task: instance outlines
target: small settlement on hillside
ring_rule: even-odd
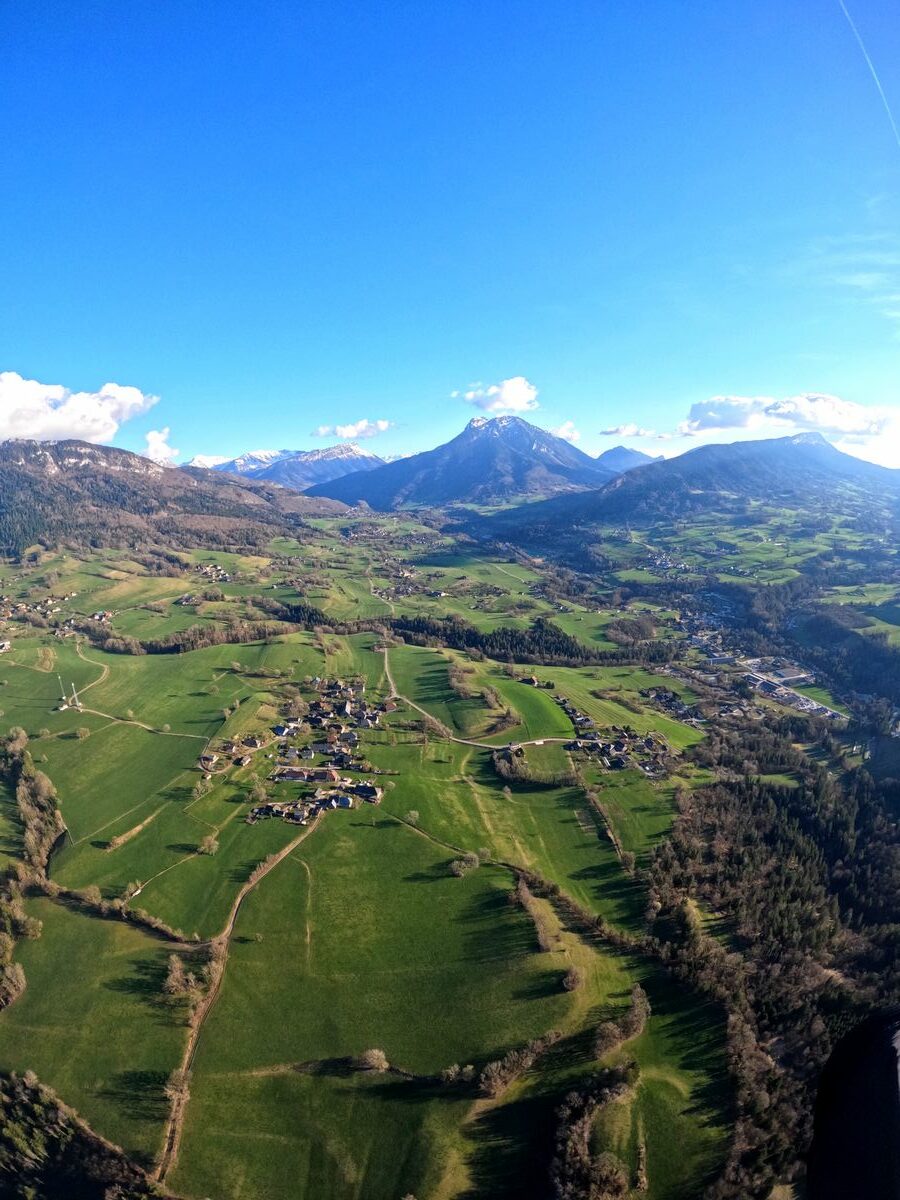
[[[665,739],[658,733],[640,734],[628,725],[613,725],[602,730],[597,730],[593,719],[576,708],[566,696],[559,695],[554,698],[572,722],[576,730],[576,737],[566,745],[566,750],[583,753],[596,761],[607,770],[620,770],[634,766],[652,779],[666,776],[670,751]]]
[[[254,750],[271,749],[267,757],[276,759],[267,776],[270,785],[299,784],[303,787],[289,799],[265,799],[254,805],[245,819],[252,824],[269,817],[304,826],[321,811],[353,808],[359,803],[380,804],[384,790],[370,779],[358,776],[377,773],[361,758],[360,731],[377,729],[383,714],[396,706],[389,700],[374,706],[365,700],[365,683],[316,678],[310,684],[314,694],[303,717],[284,715],[267,734],[249,734],[239,741],[225,740],[218,749],[209,749],[200,758],[200,767],[208,778],[229,768],[251,765]]]

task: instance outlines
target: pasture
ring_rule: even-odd
[[[301,844],[246,896],[238,913],[220,993],[200,1034],[180,1155],[168,1183],[183,1196],[238,1200],[321,1195],[350,1200],[543,1198],[555,1110],[566,1092],[596,1070],[590,1044],[596,1022],[621,1010],[636,979],[650,991],[654,1013],[647,1031],[629,1047],[643,1069],[637,1091],[596,1133],[634,1166],[639,1141],[646,1142],[652,1200],[697,1194],[723,1147],[722,1026],[718,1015],[663,978],[647,960],[584,939],[546,900],[535,900],[550,946],[541,951],[532,915],[509,901],[516,865],[535,871],[622,932],[644,932],[645,886],[622,871],[615,843],[579,785],[556,786],[570,767],[571,722],[554,699],[563,693],[602,727],[617,724],[661,733],[677,751],[701,736],[645,703],[639,690],[672,681],[639,669],[511,667],[438,649],[399,645],[388,652],[396,689],[472,746],[416,731],[421,714],[402,705],[373,730],[360,723],[361,752],[380,773],[383,804],[325,813]],[[129,902],[191,937],[210,938],[222,932],[236,895],[260,863],[299,835],[296,827],[276,819],[247,824],[251,786],[269,774],[279,749],[270,737],[292,683],[309,699],[311,676],[365,680],[368,700],[384,698],[389,687],[377,633],[339,634],[320,630],[170,654],[115,654],[29,631],[0,664],[0,702],[4,725],[23,724],[36,762],[53,779],[70,836],[52,858],[51,877],[66,888],[98,887],[106,899],[138,890]],[[273,543],[270,557],[184,551],[182,575],[153,574],[125,554],[49,557],[17,579],[23,591],[68,588],[76,614],[110,608],[112,632],[145,638],[267,614],[251,595],[313,603],[342,620],[398,612],[457,613],[482,628],[527,624],[542,612],[591,646],[604,647],[616,609],[548,600],[538,569],[479,555],[404,547],[399,535],[435,536],[414,522],[385,517],[382,538],[366,539],[367,520],[315,523],[314,541]],[[34,1070],[103,1133],[146,1162],[157,1152],[167,1109],[162,1088],[185,1043],[184,1010],[162,999],[168,945],[134,927],[77,911],[60,899],[31,898],[28,910],[45,922],[43,938],[16,947],[29,983],[23,996],[0,1015],[0,1067]],[[643,859],[670,826],[674,781],[656,785],[634,771],[598,774],[587,768],[620,847]],[[558,1044],[496,1102],[438,1082],[450,1063],[482,1065],[550,1029],[562,1034]],[[265,737],[249,765],[233,766],[230,749],[198,791],[198,755],[254,732]],[[503,782],[492,764],[492,746],[525,741],[526,764],[553,783]],[[10,793],[0,791],[0,866],[21,852],[19,817]],[[173,598],[211,586],[193,567],[212,564],[232,573],[221,598],[175,606]],[[393,1069],[383,1074],[358,1071],[351,1060],[373,1046],[384,1050]],[[59,712],[57,672],[80,692],[84,708]],[[459,879],[449,866],[465,852],[485,861]],[[297,781],[270,785],[278,800],[312,791]],[[582,973],[582,987],[564,991],[562,980],[572,965]],[[386,602],[371,594],[408,585],[411,593]],[[556,688],[537,688],[520,681],[533,673]],[[198,852],[206,836],[216,837],[217,853]],[[463,668],[462,682],[451,686],[451,665]]]
[[[41,897],[28,902],[28,913],[44,922],[40,940],[20,942],[15,956],[25,969],[28,985],[22,997],[0,1015],[0,1066],[7,1070],[33,1070],[100,1132],[146,1163],[158,1151],[166,1110],[163,1088],[169,1073],[177,1064],[185,1034],[182,1013],[166,1001],[162,990],[168,952],[167,944],[117,920],[98,920]]]
[[[133,813],[159,793],[170,788],[195,765],[205,742],[182,736],[150,732],[134,724],[107,722],[84,739],[70,736],[44,739],[34,744],[34,753],[39,753],[41,764],[56,785],[60,807],[72,840],[76,843],[99,834],[125,815]]]

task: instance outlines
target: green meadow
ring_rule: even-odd
[[[3,1012],[0,1027],[0,1066],[7,1070],[32,1070],[102,1133],[145,1162],[157,1153],[167,1109],[163,1089],[169,1073],[178,1063],[185,1035],[182,1015],[167,1002],[162,990],[168,952],[165,943],[117,920],[99,920],[40,897],[28,903],[28,913],[44,922],[40,939],[19,943],[16,956],[25,969],[28,985],[22,998]]]
[[[620,1011],[638,979],[650,994],[654,1013],[645,1032],[624,1049],[642,1068],[635,1093],[600,1119],[593,1137],[635,1167],[645,1145],[652,1200],[697,1196],[724,1154],[730,1107],[721,1016],[662,975],[649,959],[586,938],[545,900],[534,901],[550,942],[541,950],[532,915],[510,901],[517,867],[533,870],[623,933],[643,933],[645,885],[622,870],[616,845],[643,860],[672,825],[676,778],[655,784],[636,771],[604,772],[583,763],[584,782],[598,790],[603,816],[592,807],[581,784],[569,783],[573,727],[555,697],[566,695],[601,728],[616,724],[662,734],[677,755],[702,735],[657,711],[639,692],[672,680],[632,667],[557,668],[495,663],[436,648],[397,644],[387,654],[396,690],[451,732],[421,731],[421,714],[403,703],[374,730],[360,729],[361,748],[385,790],[382,805],[325,813],[291,852],[243,896],[220,990],[198,1038],[181,1145],[165,1184],[189,1200],[324,1197],[337,1199],[544,1200],[556,1111],[563,1097],[597,1070],[591,1047],[596,1024]],[[389,693],[379,634],[309,631],[170,654],[113,654],[79,639],[17,628],[0,668],[0,728],[25,727],[35,764],[53,780],[69,835],[54,852],[49,875],[65,889],[98,888],[106,900],[134,892],[129,902],[191,939],[219,936],[256,868],[302,832],[277,818],[248,824],[252,789],[267,780],[277,758],[271,731],[291,693],[312,699],[311,677],[362,679],[374,703]],[[447,540],[413,520],[385,517],[371,537],[372,517],[316,521],[309,542],[278,541],[265,556],[183,551],[181,574],[154,574],[125,554],[55,555],[12,574],[5,586],[24,595],[78,593],[60,603],[64,616],[109,609],[111,632],[145,639],[267,615],[253,595],[314,604],[341,621],[404,612],[458,615],[484,629],[527,624],[542,613],[591,647],[610,648],[605,629],[620,611],[600,597],[562,606],[545,597],[539,568],[447,548]],[[16,945],[28,988],[0,1017],[0,1069],[33,1070],[101,1133],[146,1163],[158,1154],[168,1110],[164,1087],[186,1044],[185,1011],[161,990],[172,942],[57,899],[30,897],[27,910],[43,922],[42,937]],[[440,1070],[456,1062],[476,1067],[553,1030],[561,1040],[497,1101],[439,1082]],[[492,765],[492,749],[523,741],[527,767],[554,783],[503,782]],[[20,858],[22,832],[13,796],[0,788],[0,866]],[[220,597],[181,607],[173,599],[217,585],[193,568],[212,563],[232,574]],[[263,735],[248,764],[235,767],[222,741]],[[383,1050],[392,1066],[384,1073],[359,1071],[353,1060],[371,1047]],[[268,783],[277,799],[304,795],[306,784]],[[59,676],[84,707],[59,711]],[[458,879],[450,865],[466,853],[482,863]],[[222,755],[204,781],[198,757],[209,748]],[[575,966],[583,985],[567,992],[562,979]],[[409,584],[410,592],[388,601],[375,596]],[[663,637],[673,613],[653,610]],[[463,688],[450,683],[453,666],[462,670]],[[636,563],[646,547],[626,547]],[[200,852],[211,835],[216,853]]]

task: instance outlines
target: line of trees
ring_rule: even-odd
[[[555,1154],[551,1167],[552,1194],[556,1200],[615,1200],[626,1197],[631,1190],[629,1173],[624,1163],[609,1151],[595,1152],[593,1142],[594,1123],[598,1109],[626,1096],[638,1082],[639,1070],[634,1062],[602,1071],[585,1090],[570,1092],[557,1113],[557,1129],[555,1141]]]
[[[617,1046],[640,1035],[643,1031],[651,1014],[651,1006],[646,993],[640,984],[636,983],[632,989],[629,1006],[618,1020],[606,1020],[597,1027],[594,1044],[595,1057],[600,1058]]]

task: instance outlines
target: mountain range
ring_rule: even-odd
[[[352,505],[364,502],[376,510],[386,511],[408,507],[503,503],[518,497],[546,496],[575,489],[596,488],[614,478],[617,471],[566,441],[513,415],[490,418],[474,418],[456,438],[434,449],[392,462],[371,471],[353,473],[308,489],[309,495],[328,496]]]
[[[129,451],[72,440],[45,442],[12,440],[0,443],[0,552],[17,555],[33,543],[68,541],[114,547],[158,543],[174,546],[207,545],[258,545],[302,525],[304,517],[341,512],[344,506],[329,500],[316,500],[266,482],[243,480],[204,469],[164,467]]]
[[[214,466],[167,467],[124,450],[75,441],[45,442],[14,440],[0,443],[0,550],[12,555],[37,542],[84,541],[107,546],[170,545],[257,545],[301,527],[308,516],[342,513],[347,505],[390,511],[411,507],[471,506],[465,519],[476,536],[542,547],[545,551],[590,540],[603,525],[655,525],[711,512],[746,520],[758,505],[804,510],[815,518],[842,512],[884,526],[883,515],[896,517],[900,507],[900,470],[886,469],[842,453],[817,434],[700,447],[674,458],[655,460],[620,447],[594,459],[565,441],[514,416],[472,420],[459,436],[431,451],[386,463],[351,446],[311,452],[258,452]],[[294,480],[320,467],[345,473],[300,492]],[[478,506],[497,506],[501,511],[480,515]]]
[[[356,504],[363,502],[376,509],[416,506],[438,506],[455,503],[490,504],[520,497],[551,496],[561,492],[596,487],[620,473],[656,460],[641,452],[618,445],[593,458],[563,439],[514,416],[473,419],[459,436],[433,450],[387,462],[350,442],[315,450],[257,450],[227,460],[199,454],[188,465],[275,484]]]
[[[817,432],[786,437],[698,447],[677,457],[646,464],[618,476],[599,489],[520,506],[493,515],[480,523],[480,536],[505,539],[533,546],[558,547],[565,541],[581,545],[595,537],[594,528],[605,525],[650,526],[710,514],[745,521],[757,507],[781,507],[803,511],[815,520],[842,514],[867,522],[900,516],[900,470],[878,466],[839,451]]]
[[[303,491],[316,484],[329,482],[350,473],[370,470],[385,465],[385,460],[363,450],[355,443],[341,443],[326,448],[303,451],[287,450],[262,450],[247,452],[235,458],[224,460],[200,455],[191,460],[190,466],[203,467],[222,473],[271,482],[299,491]]]

